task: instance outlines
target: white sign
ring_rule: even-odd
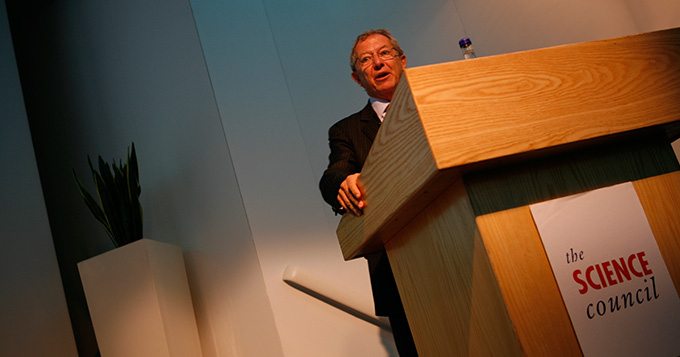
[[[671,279],[632,183],[626,183],[532,205],[531,211],[584,356],[680,356],[680,299]]]

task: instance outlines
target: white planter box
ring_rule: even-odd
[[[153,356],[202,356],[201,347],[181,248],[170,244],[143,239],[79,263],[78,266],[100,351],[103,357],[134,356],[146,357]]]

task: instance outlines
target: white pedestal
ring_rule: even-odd
[[[181,249],[175,245],[143,239],[79,263],[78,266],[101,355],[105,357],[130,356],[201,356],[202,352]]]

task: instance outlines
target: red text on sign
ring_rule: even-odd
[[[640,278],[653,273],[649,267],[649,263],[646,259],[644,251],[638,253],[632,254],[626,258],[622,257],[590,266],[586,268],[584,273],[581,269],[574,270],[573,275],[575,282],[581,286],[578,293],[583,294],[588,293],[589,287],[597,290],[628,281],[636,277]]]

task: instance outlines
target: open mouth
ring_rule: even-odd
[[[388,72],[385,72],[378,74],[375,78],[379,80],[384,78],[388,76],[389,74]]]

